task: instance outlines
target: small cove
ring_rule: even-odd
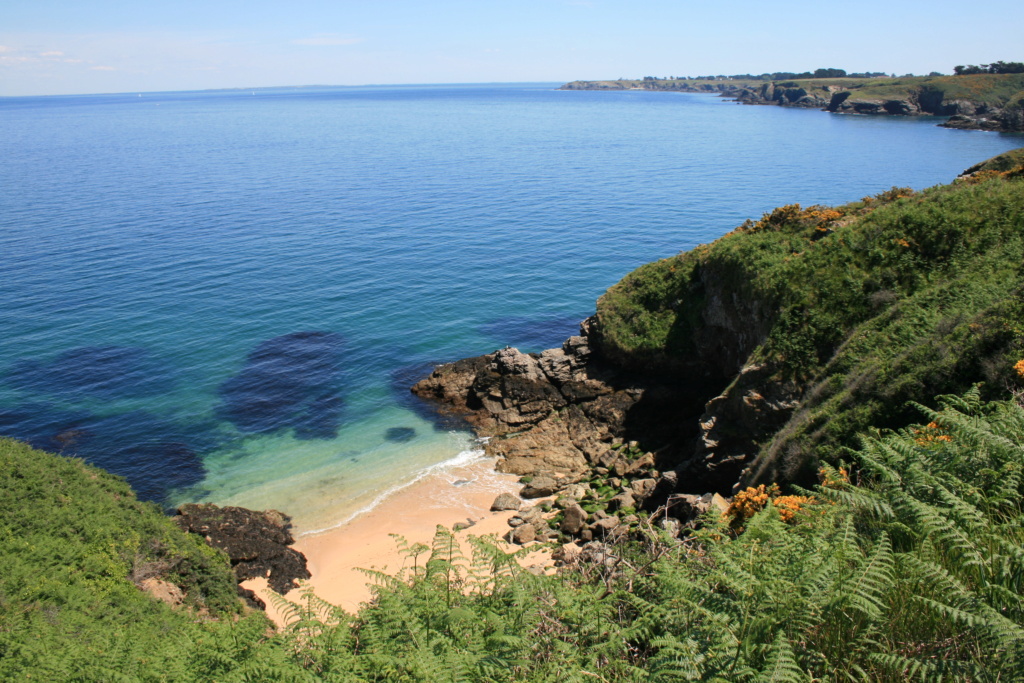
[[[640,264],[702,244],[780,204],[842,203],[904,184],[918,189],[948,180],[976,161],[1024,144],[1021,136],[936,129],[934,120],[834,116],[815,111],[740,106],[713,96],[654,92],[563,92],[552,84],[280,89],[274,90],[0,99],[3,277],[0,281],[5,334],[0,340],[0,433],[83,458],[126,477],[145,498],[167,505],[196,500],[286,510],[304,533],[337,524],[431,468],[475,458],[473,438],[410,397],[407,387],[435,363],[487,352],[507,344],[534,351],[561,343],[607,287]]]

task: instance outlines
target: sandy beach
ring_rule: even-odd
[[[373,509],[334,529],[299,537],[294,547],[306,556],[312,577],[308,583],[320,597],[350,612],[358,611],[360,604],[370,600],[372,579],[358,569],[374,569],[393,574],[405,567],[406,558],[399,552],[393,533],[403,537],[410,543],[430,543],[438,524],[450,528],[457,523],[471,523],[470,527],[456,533],[457,538],[495,534],[499,537],[509,530],[507,521],[515,512],[491,512],[489,508],[497,495],[505,491],[518,492],[518,476],[497,473],[494,459],[482,459],[466,465],[436,472],[391,495]],[[245,581],[244,586],[253,590],[267,603],[267,613],[279,626],[283,622],[267,596],[269,590],[264,579]],[[287,597],[296,601],[299,592],[293,591]]]

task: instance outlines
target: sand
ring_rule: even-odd
[[[474,523],[469,528],[456,533],[457,538],[464,539],[469,535],[504,535],[509,529],[507,522],[514,512],[491,512],[489,508],[497,495],[504,491],[518,492],[518,476],[494,472],[494,459],[482,459],[468,465],[432,474],[383,500],[377,507],[334,529],[299,537],[294,547],[306,556],[312,577],[307,583],[321,598],[352,613],[371,598],[372,579],[358,569],[374,569],[393,575],[411,562],[399,552],[393,533],[403,537],[410,543],[430,543],[439,524],[451,529],[457,522]],[[280,626],[284,621],[268,597],[269,590],[264,579],[246,581],[242,586],[254,590],[267,604],[267,615]],[[531,562],[543,563],[543,554],[525,559],[527,567]],[[286,598],[297,600],[299,591],[292,591]],[[463,552],[468,555],[470,549],[463,543]]]

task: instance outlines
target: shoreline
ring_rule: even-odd
[[[409,544],[422,543],[429,545],[438,525],[451,529],[455,523],[469,523],[468,527],[456,532],[456,539],[494,534],[500,538],[509,528],[507,523],[514,511],[491,512],[490,506],[498,494],[505,492],[519,493],[519,475],[499,473],[495,469],[497,458],[481,458],[466,464],[439,470],[397,489],[369,510],[335,527],[299,536],[292,547],[305,556],[312,577],[304,583],[321,598],[353,615],[372,598],[373,579],[360,569],[374,569],[393,575],[412,563],[399,550],[394,534],[403,537]],[[254,591],[266,604],[266,615],[280,627],[284,626],[284,620],[269,596],[271,592],[265,579],[252,579],[242,583],[243,587]],[[299,600],[300,588],[288,593],[285,597],[293,602]]]

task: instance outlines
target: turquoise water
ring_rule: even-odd
[[[456,425],[437,420],[406,391],[432,364],[511,345],[535,351],[558,344],[593,310],[594,299],[626,273],[643,263],[713,240],[744,220],[786,203],[842,203],[901,184],[919,188],[947,181],[978,160],[1024,144],[1022,137],[940,129],[934,120],[834,116],[815,111],[740,106],[713,96],[677,93],[556,91],[551,83],[490,86],[321,88],[0,99],[0,249],[4,264],[0,287],[0,432],[84,458],[126,477],[144,497],[169,505],[195,499],[284,509],[306,530],[330,526],[433,465],[472,453],[474,441]]]

